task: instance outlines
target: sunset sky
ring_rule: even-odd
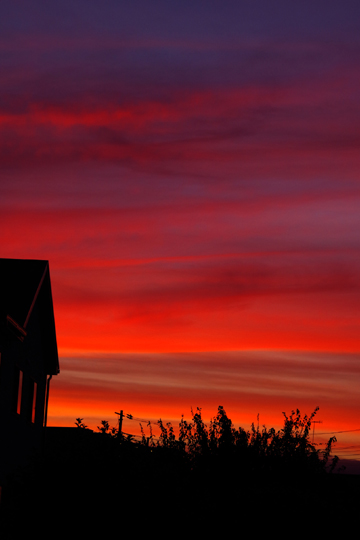
[[[251,422],[282,427],[282,413],[298,408],[308,415],[319,405],[316,442],[328,440],[328,433],[360,429],[360,69],[360,1],[302,0],[173,1],[67,0],[52,2],[35,0],[3,2],[0,7],[0,257],[49,259],[61,373],[51,381],[48,425],[73,425],[78,416],[93,430],[105,418],[114,426],[119,409],[140,418],[176,422],[191,415],[191,408],[201,407],[207,423],[222,404],[236,426],[250,428]],[[360,431],[338,434],[337,454],[360,459]],[[139,423],[125,421],[124,431],[138,434]]]

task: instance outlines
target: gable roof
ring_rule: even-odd
[[[25,339],[27,326],[31,317],[35,304],[38,306],[39,318],[42,335],[47,374],[52,375],[59,373],[59,365],[51,287],[48,261],[44,260],[18,259],[0,259],[0,324],[2,328],[8,321],[16,330],[21,339]]]

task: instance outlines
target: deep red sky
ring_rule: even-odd
[[[360,301],[360,139],[358,2],[302,2],[296,5],[283,1],[226,2],[192,2],[190,8],[182,2],[116,2],[65,1],[58,4],[38,1],[16,2],[0,7],[0,91],[1,257],[49,259],[50,263],[61,373],[52,383],[48,423],[72,426],[77,416],[94,429],[103,418],[115,424],[115,409],[141,417],[177,421],[190,415],[190,408],[202,407],[206,421],[223,405],[234,422],[248,428],[260,413],[260,423],[281,424],[281,412],[297,408],[308,414],[318,405],[323,433],[360,428],[360,347],[359,343]],[[340,435],[338,447],[358,443],[356,434]],[[125,426],[130,433],[139,430],[135,422]]]

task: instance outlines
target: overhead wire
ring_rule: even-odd
[[[147,419],[136,417],[130,414],[125,415],[128,420],[132,420],[144,423],[148,426],[150,425],[154,425],[158,426],[158,422],[155,422]],[[346,430],[327,432],[317,432],[317,436],[326,435],[332,435],[346,433],[350,433],[360,431],[360,428],[350,430]],[[347,454],[346,450],[350,450],[352,448],[360,450],[360,444],[358,449],[356,446],[349,447],[349,446],[342,449],[341,447],[337,447],[337,451],[342,453],[343,455],[356,456],[360,455],[360,453],[351,453]],[[151,436],[145,438],[153,440],[157,441],[161,439],[157,437]],[[144,437],[141,435],[130,435],[135,438],[141,439]],[[126,434],[129,435],[131,434]]]
[[[360,428],[356,428],[358,429],[348,430],[337,431],[329,432],[318,432],[317,435],[327,435],[343,433],[348,433],[353,432],[360,431]]]

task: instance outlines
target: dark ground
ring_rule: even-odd
[[[348,522],[357,517],[360,506],[360,475],[335,473],[303,476],[294,470],[287,474],[249,469],[245,462],[237,466],[223,462],[191,470],[173,454],[170,461],[161,449],[137,448],[122,449],[120,456],[118,447],[112,446],[113,450],[104,452],[106,439],[98,435],[95,444],[90,444],[84,436],[81,442],[55,440],[48,442],[46,455],[35,458],[27,467],[14,474],[4,495],[1,510],[1,540],[15,540],[27,537],[35,529],[37,538],[54,538],[54,531],[68,538],[96,538],[130,536],[126,532],[128,525],[132,536],[147,534],[153,531],[162,536],[172,536],[178,531],[195,536],[214,535],[216,530],[223,536],[235,528],[247,525],[274,524],[291,518],[295,527],[305,525],[307,517],[320,515],[322,520]]]

